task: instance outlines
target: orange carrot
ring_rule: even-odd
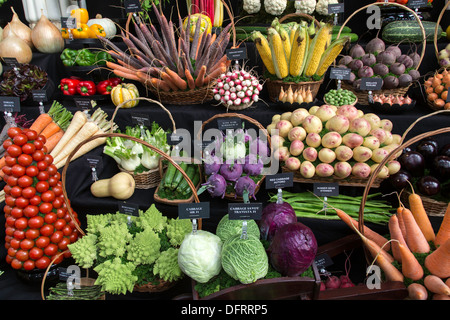
[[[227,55],[223,55],[217,62],[212,68],[211,66],[211,70],[215,70],[216,69],[223,63],[225,64],[228,59],[228,56]]]
[[[175,85],[181,90],[186,90],[187,88],[187,84],[186,80],[182,79],[177,73],[167,67],[166,66],[165,71],[170,77]]]
[[[404,278],[403,274],[391,263],[388,260],[387,262],[386,258],[382,255],[381,254],[377,256],[376,261],[379,267],[383,270],[387,280],[392,281],[398,281],[403,282]]]
[[[408,247],[402,244],[397,244],[401,255],[402,262],[401,264],[402,268],[402,272],[404,276],[415,281],[419,280],[423,277],[424,273],[423,269],[418,261],[412,253]]]
[[[403,207],[399,207],[399,209],[397,211],[397,215],[399,226],[403,236],[404,239],[406,235],[406,232],[403,219],[403,210],[410,210],[408,209]]]
[[[200,44],[204,35],[206,36],[205,33],[203,33],[199,35],[198,42],[199,45],[196,46],[195,58],[197,59],[198,55],[198,51],[199,51]],[[206,38],[205,39],[206,41]]]
[[[39,134],[41,134],[41,133],[53,120],[51,116],[46,113],[43,113],[38,116],[30,127],[30,129],[35,131]]]
[[[406,246],[407,245],[405,240],[404,239],[399,223],[397,215],[392,215],[389,220],[388,225],[388,226],[390,233],[391,239],[396,240],[398,240],[391,243],[391,247],[392,253],[394,257],[398,262],[402,262],[402,258],[399,247],[399,243],[404,245]]]
[[[114,72],[113,73],[118,76],[121,77],[131,80],[135,81],[139,81],[140,80],[138,76],[137,77],[135,73],[128,72],[124,72],[116,69],[112,71]]]
[[[390,249],[390,244],[387,239],[379,234],[368,227],[364,225],[363,228],[364,232],[364,236],[374,241],[378,246],[382,247],[387,251],[391,250]],[[351,229],[355,229],[353,228],[359,229],[359,225],[358,221],[353,218],[346,213],[342,210],[334,208],[333,208],[336,212],[340,219],[344,221]]]
[[[151,82],[151,78],[153,78],[151,76],[143,72],[139,71],[138,72],[137,70],[136,75],[140,80],[143,84],[146,84]]]
[[[171,90],[175,91],[179,91],[179,88],[173,83],[172,79],[166,72],[162,71],[161,74],[162,81],[163,79],[171,89]]]
[[[206,85],[217,78],[222,74],[226,72],[227,69],[225,63],[221,63],[219,67],[215,69],[212,70],[204,79],[203,84]]]
[[[211,44],[216,40],[217,34],[215,33],[213,33],[211,37],[211,41],[210,44]]]
[[[50,124],[45,127],[45,128],[41,133],[47,140],[53,135],[57,132],[61,130],[62,130],[57,123],[53,122],[50,123]]]
[[[206,72],[206,65],[202,65],[199,72],[197,77],[195,81],[196,88],[197,87],[202,87],[204,83],[204,80]]]
[[[437,276],[433,275],[427,275],[424,279],[424,286],[431,292],[437,294],[450,295],[450,288],[446,285],[442,279]]]
[[[448,278],[445,282],[446,285],[450,287],[450,278]]]
[[[61,129],[48,138],[45,144],[45,145],[47,148],[47,152],[49,153],[54,149],[57,144],[61,139],[64,134],[64,131]]]
[[[430,250],[430,246],[418,225],[412,214],[409,210],[403,210],[402,215],[406,231],[406,235],[405,240],[410,250],[415,253],[428,253]]]
[[[428,241],[434,241],[435,237],[435,234],[430,221],[423,204],[421,197],[412,190],[413,192],[408,198],[411,211],[419,227],[427,240]]]
[[[195,89],[195,82],[190,71],[186,67],[185,72],[185,74],[187,81],[189,89],[191,89],[191,90]]]
[[[127,67],[108,61],[106,61],[106,66],[111,69],[114,70],[118,70],[124,72],[129,73],[134,69],[128,68]]]
[[[413,300],[427,300],[428,296],[428,292],[426,288],[422,285],[418,283],[411,283],[407,288],[409,298]]]
[[[157,89],[161,89],[166,92],[169,92],[171,89],[169,85],[164,81],[160,79],[156,78],[152,77],[154,78],[151,78],[151,83],[153,87]]]
[[[444,279],[450,277],[450,238],[446,242],[441,245],[434,251],[428,255],[425,259],[424,264],[426,268],[430,271],[430,273]]]
[[[450,296],[441,294],[433,294],[432,299],[433,300],[450,300]]]
[[[437,247],[441,245],[449,239],[450,239],[450,202],[448,205],[445,213],[438,231],[435,238],[434,243]]]

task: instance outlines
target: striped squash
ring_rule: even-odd
[[[394,21],[389,23],[383,28],[382,35],[382,39],[387,42],[394,43],[398,43],[402,41],[408,41],[412,42],[419,43],[423,41],[423,36],[418,22],[414,20],[409,21]],[[428,43],[434,41],[434,37],[436,22],[428,21],[422,21]],[[437,39],[439,40],[445,34],[442,28],[439,25],[438,30]]]

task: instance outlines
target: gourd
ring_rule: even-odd
[[[137,88],[134,84],[130,83],[123,83],[114,87],[111,92],[111,99],[113,103],[116,107],[123,103],[125,101],[132,99],[139,98],[139,92]],[[121,108],[132,108],[137,106],[140,100],[133,100],[135,101],[130,101],[122,106]]]
[[[97,14],[95,18],[88,21],[87,24],[89,27],[94,24],[98,24],[102,26],[106,34],[106,38],[111,38],[115,36],[117,32],[117,29],[115,24],[111,19],[107,18],[103,18],[101,14]]]
[[[394,21],[390,22],[383,28],[382,35],[382,39],[387,42],[392,43],[398,43],[405,40],[416,43],[423,41],[423,36],[421,31],[420,26],[416,21],[405,21]],[[436,26],[436,22],[428,21],[422,21],[423,28],[424,28],[426,37],[428,42],[432,42],[435,34]],[[441,26],[438,26],[437,35],[437,41],[445,34]]]
[[[120,172],[110,178],[98,180],[92,184],[90,189],[92,194],[96,197],[112,197],[118,200],[124,200],[128,199],[133,195],[135,188],[135,181],[132,175],[125,172]]]

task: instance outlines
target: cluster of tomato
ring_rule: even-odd
[[[46,153],[45,137],[32,130],[13,127],[8,130],[8,135],[10,139],[6,139],[3,145],[6,151],[5,158],[5,165],[2,169],[5,175],[5,202],[4,211],[6,219],[5,230],[5,246],[7,250],[7,262],[15,269],[31,270],[36,269],[46,269],[53,259],[55,264],[59,264],[65,257],[70,257],[70,253],[67,249],[67,245],[78,240],[79,232],[75,225],[80,223],[74,211],[72,220],[64,200],[61,176],[53,162],[53,157]]]

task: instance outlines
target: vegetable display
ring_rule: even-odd
[[[31,39],[36,50],[43,53],[58,53],[63,50],[65,45],[64,40],[60,32],[56,26],[42,13],[40,18],[36,24],[31,31]]]
[[[352,92],[348,90],[342,89],[333,89],[329,91],[324,95],[324,100],[325,100],[327,104],[333,105],[339,107],[343,105],[350,105],[356,103],[357,99],[356,95]]]
[[[125,294],[133,291],[135,285],[141,285],[162,279],[171,282],[180,280],[184,275],[178,265],[178,251],[184,236],[190,233],[192,229],[190,220],[171,219],[164,216],[153,204],[145,211],[140,210],[138,217],[118,213],[94,215],[87,215],[87,234],[78,241],[68,246],[76,263],[83,268],[93,268],[98,274],[95,284],[101,286],[102,290],[112,294]]]
[[[114,88],[121,85],[121,79],[116,77],[104,80],[97,83],[91,80],[85,80],[73,77],[61,79],[59,87],[63,95],[68,96],[92,96],[97,94],[104,95],[111,95],[112,100],[113,98],[112,92]],[[114,101],[117,101],[117,97],[114,97]]]
[[[70,256],[70,252],[59,254],[67,249],[68,245],[77,241],[79,232],[66,207],[62,190],[61,176],[53,162],[53,158],[46,151],[44,145],[46,141],[45,137],[32,130],[13,127],[8,130],[9,139],[2,143],[7,150],[5,155],[6,165],[2,168],[6,184],[4,188],[5,198],[5,205],[4,210],[6,219],[5,232],[5,245],[7,249],[6,261],[15,269],[29,270],[38,269],[46,269],[54,258],[57,265]],[[73,213],[74,219],[79,223],[76,213]]]
[[[222,217],[217,225],[216,230],[216,234],[222,241],[224,243],[231,237],[237,236],[242,234],[242,230],[243,220],[235,219],[230,219],[228,213]],[[247,234],[251,234],[260,239],[260,231],[257,223],[253,220],[249,220],[247,223],[247,228],[246,230]]]

